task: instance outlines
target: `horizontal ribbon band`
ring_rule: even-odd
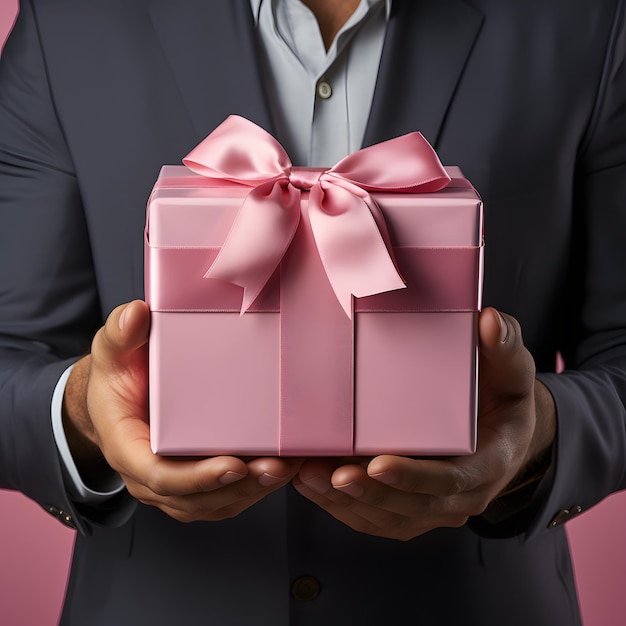
[[[394,248],[396,261],[409,287],[405,289],[357,299],[354,305],[355,312],[394,312],[469,311],[478,309],[477,275],[479,271],[481,247],[448,247],[435,248]],[[218,256],[219,248],[152,248],[150,250],[150,303],[153,311],[239,312],[241,302],[241,288],[220,280],[204,278],[204,268]],[[267,284],[261,295],[250,307],[249,312],[279,312],[279,281],[276,273]]]
[[[216,188],[233,190],[236,189],[242,189],[249,190],[248,186],[236,181],[229,181],[211,178],[197,174],[193,174],[189,169],[184,175],[159,178],[157,188],[162,189],[207,189]],[[462,178],[451,178],[449,184],[444,187],[448,190],[457,189],[474,189],[470,182],[466,179]],[[320,172],[320,168],[313,168],[293,167],[292,171],[296,175],[305,170],[313,170]]]

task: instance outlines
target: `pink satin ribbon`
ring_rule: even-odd
[[[285,150],[271,135],[250,121],[237,116],[230,116],[182,160],[186,167],[210,180],[242,184],[252,188],[240,208],[221,250],[204,278],[216,278],[244,288],[241,314],[250,308],[280,263],[292,241],[301,219],[300,190],[309,190],[308,215],[320,259],[332,288],[346,315],[352,317],[352,296],[363,297],[404,288],[405,284],[396,267],[383,215],[368,191],[407,193],[438,191],[448,185],[450,179],[432,148],[420,133],[411,133],[355,152],[324,172],[302,169],[295,170]]]

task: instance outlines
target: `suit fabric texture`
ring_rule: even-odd
[[[174,164],[230,114],[243,115],[272,132],[248,0],[93,0],[22,0],[20,15],[0,63],[0,487],[21,490],[40,504],[69,510],[79,528],[62,625],[189,624],[332,625],[385,623],[568,626],[581,623],[564,527],[549,523],[559,511],[578,505],[585,509],[624,486],[626,408],[626,14],[623,0],[395,0],[393,4],[364,146],[418,129],[433,144],[444,164],[460,166],[484,198],[486,222],[485,303],[517,317],[542,379],[555,397],[559,424],[553,464],[526,510],[494,524],[478,517],[459,529],[439,529],[405,543],[358,534],[286,487],[232,520],[183,525],[123,494],[99,508],[74,504],[67,495],[50,425],[50,398],[61,372],[88,349],[94,333],[114,306],[143,296],[142,236],[147,198],[161,164]],[[292,581],[305,574],[316,577],[322,588],[316,600],[300,603],[289,594]],[[556,352],[563,354],[567,371],[554,374]]]

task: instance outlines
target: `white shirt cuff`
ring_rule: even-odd
[[[120,476],[111,470],[111,477],[104,486],[104,491],[95,491],[86,486],[83,482],[70,451],[63,426],[62,417],[62,405],[65,388],[73,365],[66,369],[55,386],[51,404],[51,418],[53,432],[56,444],[63,467],[67,490],[73,501],[81,503],[99,503],[115,495],[124,489],[124,484]]]

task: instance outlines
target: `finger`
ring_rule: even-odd
[[[339,468],[334,472],[331,478],[333,489],[348,495],[358,501],[360,504],[404,516],[412,517],[418,514],[431,515],[437,500],[433,496],[399,489],[388,485],[369,476],[366,469],[360,466],[352,465],[347,465]],[[360,510],[353,505],[355,512]]]
[[[411,459],[403,457],[385,456],[376,457],[367,468],[367,473],[370,478],[402,492],[415,495],[419,494],[439,498],[452,498],[471,494],[468,503],[472,510],[479,511],[488,504],[493,485],[501,481],[506,472],[506,458],[499,454],[492,454],[493,458],[485,451],[472,456],[443,459]]]
[[[247,464],[237,457],[223,456],[201,459],[186,460],[181,458],[171,459],[155,455],[144,445],[138,443],[126,462],[118,470],[121,474],[139,485],[144,485],[148,491],[159,496],[183,496],[222,490],[227,486],[231,487],[229,493],[238,498],[244,498],[287,484],[298,470],[299,464],[292,465],[285,460],[274,458],[261,458],[255,459]],[[147,498],[147,494],[142,491],[140,496]]]
[[[465,523],[467,517],[463,501],[465,495],[449,498],[439,498],[428,495],[403,492],[377,482],[368,476],[364,467],[357,464],[345,464],[333,470],[332,463],[309,462],[304,464],[294,482],[295,488],[304,496],[353,529],[373,535],[404,540],[409,539],[437,527],[457,527]]]
[[[123,466],[116,468],[122,476],[139,485],[143,485],[151,493],[161,497],[186,495],[196,493],[204,493],[214,491],[236,482],[240,481],[248,475],[248,470],[245,464],[240,459],[225,456],[199,460],[170,459],[156,456],[142,446],[136,445],[132,455]],[[148,497],[142,491],[142,497]]]
[[[247,465],[250,476],[262,487],[273,487],[278,484],[281,486],[288,482],[296,475],[303,463],[305,459],[295,458],[260,457],[250,460]]]
[[[374,458],[366,470],[369,477],[379,482],[404,492],[415,494],[426,494],[436,496],[450,496],[474,489],[481,483],[484,477],[478,471],[472,472],[459,466],[455,461],[443,458],[434,460],[424,459],[414,459],[385,455]]]
[[[150,318],[148,307],[142,300],[118,306],[109,316],[105,324],[97,333],[92,344],[87,400],[87,408],[102,450],[109,463],[120,444],[123,450],[125,441],[149,441],[147,425],[147,339],[149,334]],[[120,428],[128,429],[132,432],[119,433]],[[116,458],[116,464],[122,463],[122,458]],[[111,433],[116,431],[118,436],[112,438]]]
[[[450,482],[451,475],[450,470],[456,466],[453,462],[444,462],[442,474],[449,473],[442,479],[433,481],[431,490],[436,493],[426,493],[423,489],[416,489],[415,481],[411,486],[407,479],[420,463],[408,458],[388,456],[375,463],[365,470],[356,466],[346,466],[338,468],[331,478],[334,489],[349,495],[360,503],[350,506],[356,513],[362,515],[367,514],[370,519],[384,520],[384,517],[377,518],[367,507],[378,509],[414,520],[416,525],[422,527],[435,527],[440,526],[457,527],[465,523],[470,515],[477,515],[483,512],[490,500],[485,492],[481,477],[476,477],[461,484]],[[372,473],[383,470],[383,476],[388,480],[390,470],[397,478],[393,485],[374,479]],[[434,470],[438,468],[441,461],[428,461]],[[425,477],[430,478],[432,472],[426,472]],[[426,480],[423,485],[428,486]],[[362,509],[359,505],[366,505]]]
[[[479,316],[480,374],[481,393],[487,391],[497,391],[499,396],[514,396],[527,394],[534,381],[535,374],[534,361],[524,345],[520,326],[516,319],[508,315],[500,313],[492,308],[485,308]]]
[[[296,477],[294,481],[294,486],[302,495],[316,504],[338,520],[357,531],[376,536],[404,540],[413,538],[436,527],[461,525],[466,519],[456,515],[441,516],[432,514],[426,506],[420,510],[418,500],[413,496],[415,501],[413,506],[418,512],[408,516],[401,511],[394,511],[385,509],[376,504],[372,504],[363,500],[368,497],[368,493],[364,491],[358,499],[333,488],[322,495]]]
[[[298,474],[293,481],[294,487],[299,493],[343,523],[360,532],[379,536],[383,535],[382,529],[396,523],[395,516],[385,511],[372,511],[372,519],[366,512],[362,515],[359,509],[371,508],[361,504],[354,498],[349,495],[336,490],[329,486],[326,491],[320,494],[321,484],[305,480],[304,482]]]
[[[92,357],[104,364],[115,365],[133,355],[138,348],[142,348],[148,341],[150,326],[150,314],[147,304],[139,299],[127,304],[121,305],[112,311],[105,324],[97,333],[92,346]]]
[[[151,499],[150,494],[146,499],[138,498],[142,503],[158,508],[173,518],[181,522],[206,521],[219,521],[232,518],[258,502],[279,486],[272,488],[256,489],[248,497],[236,497],[226,489],[209,493],[192,494],[185,496]]]
[[[444,459],[434,461],[418,460],[387,455],[374,458],[367,467],[357,464],[346,464],[338,467],[332,463],[322,463],[318,461],[308,461],[300,470],[298,476],[306,487],[322,495],[327,495],[333,488],[357,498],[371,484],[386,485],[396,490],[412,495],[421,494],[429,496],[444,496],[455,495],[462,490],[454,482],[450,475],[457,470],[452,462]],[[471,484],[465,483],[466,489],[472,489],[481,482],[478,476]]]
[[[303,482],[306,487],[320,494],[323,494],[332,488],[331,477],[335,470],[341,463],[339,459],[327,460],[329,459],[317,459],[313,458],[305,461],[301,466],[298,473],[299,480]]]
[[[140,483],[128,479],[127,484],[132,495],[142,502],[159,508],[180,521],[215,520],[230,518],[257,502],[271,492],[287,484],[297,472],[299,464],[284,463],[279,459],[255,459],[253,468],[249,465],[246,477],[231,477],[228,473],[223,476],[228,480],[223,484],[217,485],[214,490],[179,495],[157,494],[151,489]],[[268,475],[268,470],[277,474],[287,472],[281,476],[271,475],[271,481],[258,480]]]
[[[269,492],[257,490],[247,498],[237,497],[226,489],[205,493],[190,494],[185,496],[179,496],[157,497],[151,492],[139,485],[137,489],[137,493],[133,493],[134,497],[143,504],[155,507],[177,520],[182,522],[203,521],[217,521],[234,517],[263,498]]]
[[[367,474],[365,468],[357,464],[351,464],[343,465],[333,470],[332,463],[322,464],[308,461],[298,474],[298,483],[302,488],[310,491],[317,503],[329,506],[331,502],[339,507],[353,509],[357,515],[359,510],[365,513],[370,507],[380,509],[380,515],[375,511],[371,511],[369,517],[382,521],[388,518],[382,513],[387,512],[407,513],[409,506],[415,505],[417,511],[419,507],[415,494],[402,493],[370,478]],[[414,503],[408,503],[411,497]],[[404,499],[404,506],[400,501]]]

